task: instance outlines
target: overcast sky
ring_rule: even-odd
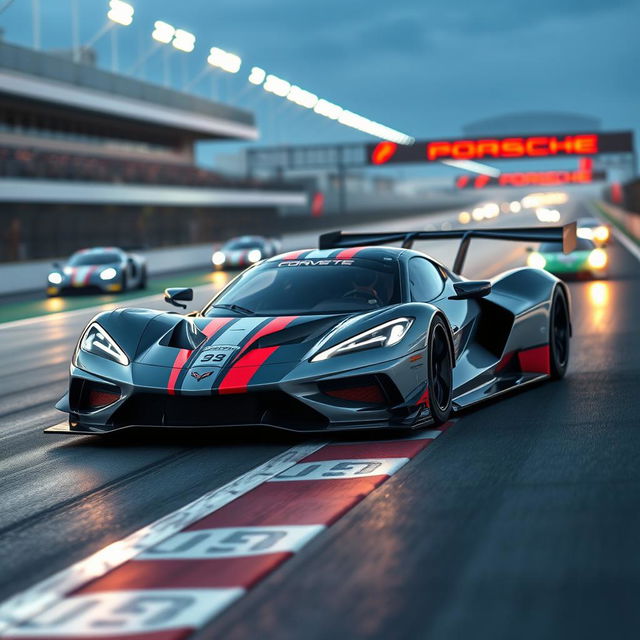
[[[459,134],[463,124],[477,119],[515,111],[556,110],[597,116],[607,129],[640,128],[640,0],[395,0],[324,0],[131,0],[136,10],[133,26],[118,28],[120,69],[130,68],[138,56],[151,47],[150,31],[154,20],[161,19],[197,34],[197,49],[191,54],[172,53],[172,79],[177,88],[183,77],[192,80],[201,71],[210,46],[216,45],[239,54],[245,62],[237,78],[221,73],[205,77],[193,87],[196,92],[232,100],[257,111],[265,142],[312,142],[363,139],[359,135],[247,84],[246,79],[250,66],[257,65],[349,109],[419,138]],[[70,0],[42,0],[42,48],[68,47],[71,42]],[[16,0],[0,17],[7,41],[32,46],[31,0]],[[87,42],[105,21],[107,0],[80,0],[81,40]],[[155,52],[145,69],[149,79],[161,81],[162,53]],[[108,34],[97,43],[101,66],[110,66],[110,38]]]

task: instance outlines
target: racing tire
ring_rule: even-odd
[[[570,325],[569,310],[566,295],[561,287],[556,287],[553,295],[550,318],[549,329],[550,361],[550,374],[551,378],[557,380],[565,376],[569,360],[570,346]]]
[[[122,277],[122,291],[123,293],[127,291],[128,287],[128,281],[126,273],[124,273]]]
[[[429,407],[434,424],[438,425],[442,424],[448,420],[452,410],[452,397],[453,381],[452,377],[453,359],[447,328],[444,320],[436,315],[431,325],[427,342],[428,348],[427,376],[429,396]]]
[[[147,272],[146,267],[142,267],[140,281],[139,285],[139,289],[143,290],[147,288]]]

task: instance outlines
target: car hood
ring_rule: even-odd
[[[135,355],[134,362],[158,366],[175,367],[228,366],[232,364],[242,365],[243,356],[255,350],[270,350],[270,360],[277,362],[298,362],[317,341],[346,319],[346,315],[314,315],[310,316],[242,317],[180,318],[168,330],[158,334],[159,324],[163,329],[167,318],[157,318],[148,325],[141,339],[142,347]]]

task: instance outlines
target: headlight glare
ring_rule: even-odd
[[[63,279],[61,274],[57,272],[53,272],[49,274],[48,279],[49,283],[54,284],[52,285],[57,285],[61,284]]]
[[[601,249],[597,248],[591,251],[588,258],[588,263],[591,268],[600,269],[605,267],[607,263],[607,255],[605,251]]]
[[[106,358],[125,366],[130,364],[129,358],[110,335],[97,323],[93,322],[85,331],[79,343],[79,349],[88,353]]]
[[[258,249],[254,249],[250,251],[249,252],[247,256],[249,262],[254,263],[259,262],[262,257],[261,251]]]
[[[536,252],[532,252],[528,257],[527,262],[528,266],[533,268],[544,269],[546,265],[546,261],[544,257],[540,253]]]
[[[212,259],[212,263],[217,266],[224,264],[224,263],[226,259],[225,254],[221,251],[217,251],[213,253]]]
[[[415,319],[403,317],[393,320],[361,333],[332,347],[319,352],[311,358],[311,362],[316,362],[326,360],[334,356],[345,354],[377,347],[381,347],[392,346],[400,342],[407,332]]]
[[[117,273],[116,269],[112,267],[109,267],[101,271],[100,275],[100,279],[105,281],[114,279],[116,277]]]

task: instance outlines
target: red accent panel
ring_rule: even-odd
[[[279,347],[275,346],[273,347],[255,349],[249,352],[233,365],[221,382],[219,388],[220,394],[241,393],[246,392],[249,383],[251,379],[263,364]]]
[[[181,559],[131,560],[77,591],[73,595],[110,591],[145,589],[216,588],[239,587],[250,588],[293,554],[289,551],[269,554],[231,558],[197,559]]]
[[[365,247],[354,247],[352,248],[345,249],[338,254],[334,259],[350,259],[355,257],[357,253]]]
[[[375,385],[371,385],[367,386],[363,386],[325,391],[326,395],[337,398],[356,402],[373,403],[384,403],[385,401],[384,395],[379,387]]]
[[[343,459],[402,458],[412,458],[434,441],[426,438],[417,440],[392,440],[388,442],[379,442],[351,444],[332,444],[324,447],[305,458],[302,462],[321,461]]]
[[[378,486],[388,479],[387,475],[355,479],[306,480],[285,482],[266,482],[228,505],[186,528],[185,530],[196,530],[216,527],[239,526],[296,525],[316,524],[331,525]]]
[[[521,370],[527,373],[539,373],[550,374],[550,352],[549,345],[544,345],[538,347],[518,352],[518,358]]]
[[[93,408],[104,407],[116,401],[121,397],[119,393],[100,391],[93,389],[89,391],[88,403],[89,407]]]
[[[417,403],[418,405],[423,404],[424,404],[426,408],[430,408],[430,402],[428,385],[427,385],[423,393],[419,399]]]
[[[191,350],[181,349],[177,355],[172,368],[167,386],[167,390],[170,395],[175,395],[175,386],[182,369],[192,352]],[[210,338],[229,322],[233,319],[231,318],[213,318],[206,326],[200,330],[206,335],[208,340]]]

